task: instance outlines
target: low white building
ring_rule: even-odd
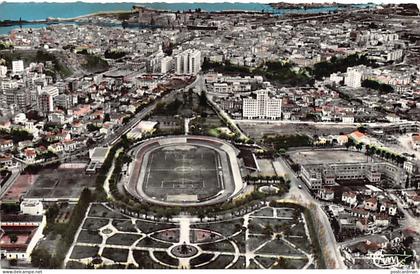
[[[127,138],[130,139],[138,139],[142,138],[145,134],[151,133],[154,131],[157,124],[157,122],[153,121],[141,121],[140,123],[129,132],[127,134]]]
[[[96,147],[96,148],[89,150],[89,155],[91,163],[92,162],[99,163],[103,164],[110,150],[110,147]]]
[[[15,60],[17,61],[12,61],[12,73],[15,74],[19,74],[24,72],[24,65],[23,60]]]
[[[35,216],[42,215],[44,211],[42,202],[37,200],[25,200],[21,202],[20,207],[22,214],[33,215]]]
[[[13,214],[2,214],[0,234],[0,250],[1,256],[9,260],[15,259],[23,261],[26,263],[30,263],[31,259],[30,257],[33,250],[38,242],[43,236],[42,232],[46,224],[46,217],[43,215]],[[35,206],[31,209],[26,209],[30,212],[40,208]]]

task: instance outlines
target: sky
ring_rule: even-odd
[[[136,2],[140,3],[163,2],[173,3],[182,2],[184,3],[189,2],[199,2],[203,3],[220,2],[248,2],[271,3],[276,2],[299,3],[328,3],[335,2],[348,4],[351,3],[367,3],[369,2],[378,4],[399,3],[415,3],[419,0],[340,0],[336,1],[316,0],[281,0],[132,0],[134,1],[126,0],[82,0],[84,1],[78,0],[81,2],[95,2],[99,3],[104,2],[112,3],[125,2]],[[9,1],[0,1],[0,2],[76,2],[78,1],[66,0],[13,0]],[[420,6],[420,4],[416,5]]]

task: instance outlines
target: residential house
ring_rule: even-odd
[[[37,153],[34,148],[26,148],[24,151],[24,158],[25,162],[30,163],[34,163],[37,155]]]
[[[13,141],[9,139],[0,139],[0,151],[5,151],[13,149]]]
[[[48,150],[56,154],[59,154],[63,152],[64,151],[64,147],[62,143],[61,142],[57,142],[57,143],[52,144],[48,146]]]
[[[355,206],[357,203],[357,194],[354,192],[348,191],[350,192],[344,192],[342,195],[342,202],[349,205],[350,206]]]
[[[376,211],[378,206],[378,202],[376,198],[374,197],[370,197],[372,198],[369,198],[363,201],[363,206],[366,210],[375,211]]]
[[[326,188],[324,188],[320,190],[319,195],[321,199],[328,201],[332,201],[334,198],[334,191],[332,189]]]
[[[373,216],[375,224],[378,227],[388,227],[390,223],[389,219],[390,219],[388,214],[386,213],[376,213],[378,214],[374,214]]]
[[[380,212],[386,212],[391,216],[395,216],[398,212],[398,208],[396,204],[392,202],[388,201],[384,201],[386,202],[382,202],[380,206]]]
[[[374,222],[369,219],[371,218],[359,218],[356,222],[356,226],[359,230],[360,231],[366,233],[372,233],[376,228],[376,226]]]

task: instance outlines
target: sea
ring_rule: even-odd
[[[113,2],[101,3],[71,2],[66,3],[28,2],[0,2],[0,20],[43,20],[47,18],[72,18],[80,16],[99,12],[116,11],[130,11],[134,5],[139,5],[153,9],[175,11],[183,11],[199,9],[203,11],[229,11],[233,10],[244,11],[257,11],[274,12],[279,15],[290,13],[316,13],[334,11],[340,9],[334,6],[306,9],[276,9],[267,4],[252,2],[243,3],[237,2],[209,3],[196,3],[192,2],[188,3],[167,3],[163,2],[143,3],[136,3],[132,2],[122,3],[111,3]],[[12,26],[10,27],[0,27],[0,34],[6,34],[14,29],[19,28],[19,26]],[[24,25],[25,28],[35,28],[44,27],[44,24],[34,24],[30,25]],[[355,7],[366,7],[366,4],[354,4]]]

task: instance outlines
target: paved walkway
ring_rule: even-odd
[[[121,147],[120,149],[116,151],[114,159],[113,159],[111,168],[108,171],[107,176],[104,182],[104,190],[107,195],[107,198],[112,198],[112,196],[110,192],[109,181],[112,176],[115,166],[115,160],[123,150]]]

